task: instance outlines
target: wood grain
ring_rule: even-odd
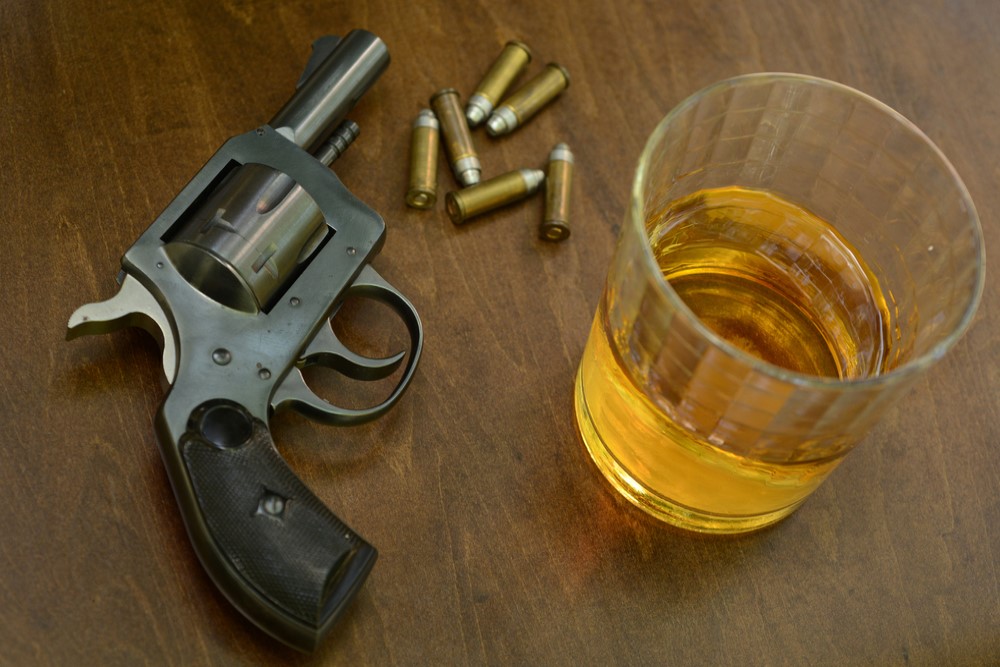
[[[916,122],[952,160],[979,206],[990,267],[1000,259],[1000,166],[1000,4],[983,1],[678,2],[422,2],[318,3],[311,0],[171,3],[8,0],[0,5],[0,217],[4,232],[0,475],[0,663],[13,665],[512,664],[994,665],[1000,662],[1000,399],[1000,288],[990,279],[973,329],[796,514],[771,530],[737,539],[707,539],[667,529],[614,495],[587,458],[573,428],[571,387],[641,147],[658,120],[683,97],[716,80],[750,71],[797,71],[838,80],[882,99]],[[337,430],[282,413],[272,423],[282,453],[315,493],[381,551],[376,569],[346,619],[316,655],[300,655],[273,642],[240,618],[210,583],[189,546],[154,442],[151,420],[163,396],[155,342],[137,331],[64,343],[65,322],[76,306],[112,296],[119,257],[226,138],[266,122],[291,93],[314,37],[358,27],[371,29],[388,43],[394,64],[355,110],[363,135],[336,168],[344,183],[388,220],[388,242],[374,266],[416,303],[427,329],[425,357],[408,395],[386,418],[364,427]],[[436,89],[452,85],[467,95],[504,42],[515,37],[533,46],[537,64],[558,60],[574,77],[564,97],[512,136],[496,142],[476,133],[486,175],[542,163],[551,145],[565,140],[577,155],[573,237],[557,247],[535,240],[541,197],[456,230],[440,205],[429,214],[404,207],[410,121]],[[378,318],[359,311],[356,332]],[[442,195],[453,182],[442,170]]]

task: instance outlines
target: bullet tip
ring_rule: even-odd
[[[485,113],[479,107],[470,104],[467,108],[466,112],[466,116],[470,127],[474,128],[480,125],[485,118]]]
[[[478,184],[480,181],[480,170],[476,169],[469,169],[459,173],[459,181],[466,187]]]
[[[506,133],[507,129],[507,124],[501,116],[494,114],[487,122],[487,131],[490,136],[499,136]]]

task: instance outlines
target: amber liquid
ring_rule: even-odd
[[[646,226],[653,253],[666,280],[693,313],[714,333],[749,355],[797,373],[850,380],[879,374],[888,356],[887,303],[873,275],[855,249],[827,222],[770,193],[737,188],[705,190],[673,203],[651,217]],[[580,432],[595,462],[617,489],[639,506],[676,525],[705,532],[741,532],[768,525],[791,513],[823,480],[842,459],[818,452],[808,460],[783,461],[767,452],[744,455],[730,443],[710,443],[708,435],[676,424],[649,387],[641,387],[632,364],[649,351],[627,349],[634,320],[609,326],[608,304],[617,295],[606,292],[599,307],[577,378],[576,405]],[[702,363],[696,367],[691,383],[711,386],[737,381]],[[736,430],[733,440],[744,446],[747,440]]]

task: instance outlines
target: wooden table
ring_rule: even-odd
[[[838,80],[882,99],[921,126],[952,160],[980,208],[991,270],[1000,265],[1000,85],[1000,4],[993,2],[553,2],[177,2],[8,0],[0,5],[0,218],[4,229],[0,489],[0,663],[9,665],[276,664],[997,665],[1000,661],[1000,363],[1000,288],[990,279],[973,329],[796,514],[769,531],[732,539],[703,538],[666,528],[616,496],[588,459],[573,427],[571,385],[625,206],[634,164],[652,127],[678,100],[716,80],[751,71],[797,71]],[[281,452],[310,489],[381,551],[378,565],[348,614],[317,653],[307,656],[283,647],[242,619],[213,586],[189,546],[153,436],[152,417],[164,395],[156,343],[138,330],[64,343],[65,323],[76,306],[112,296],[119,257],[226,138],[264,124],[290,95],[314,38],[358,27],[371,29],[388,43],[394,63],[354,112],[363,135],[335,169],[348,187],[388,222],[387,244],[373,265],[416,303],[427,330],[426,352],[410,391],[388,416],[367,426],[339,430],[283,413],[272,421]],[[565,140],[578,156],[572,238],[556,246],[535,239],[543,200],[532,200],[459,229],[448,222],[441,203],[430,213],[404,207],[410,121],[435,90],[451,85],[468,95],[506,39],[530,43],[538,64],[558,60],[574,77],[566,95],[516,134],[498,141],[476,133],[487,175],[542,163],[553,143]],[[398,333],[377,310],[351,307],[350,340],[391,346]],[[442,169],[441,193],[455,187]],[[324,391],[342,387],[319,378]]]

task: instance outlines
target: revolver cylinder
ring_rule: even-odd
[[[183,277],[203,294],[229,307],[249,313],[267,309],[331,232],[313,198],[286,174],[259,164],[245,164],[232,169],[205,199],[188,211],[177,230],[173,230],[165,252]],[[294,94],[270,122],[275,131],[328,164],[357,135],[357,126],[343,121],[347,113],[389,64],[388,50],[380,38],[364,31],[353,31],[339,41],[306,75]],[[329,147],[323,143],[340,123]]]

